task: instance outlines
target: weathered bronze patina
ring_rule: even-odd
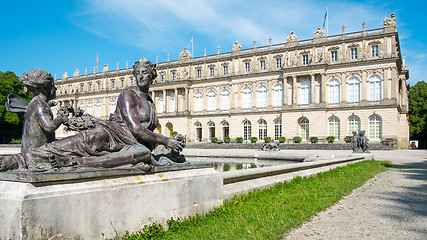
[[[136,87],[122,92],[118,98],[115,112],[111,114],[109,120],[93,119],[86,115],[87,124],[79,125],[68,119],[68,114],[73,110],[68,107],[58,110],[58,117],[54,119],[48,101],[55,97],[55,89],[52,76],[43,70],[34,70],[24,74],[20,79],[24,86],[33,91],[35,97],[31,101],[27,108],[24,128],[22,152],[16,155],[4,157],[0,162],[0,171],[16,170],[32,172],[36,172],[65,170],[70,171],[81,168],[103,168],[130,167],[145,171],[150,170],[152,166],[163,166],[186,162],[184,156],[180,153],[185,146],[185,139],[181,136],[174,138],[167,137],[153,132],[159,124],[156,114],[154,102],[148,94],[150,86],[157,75],[156,66],[144,58],[134,64],[133,71],[136,81]],[[55,140],[55,131],[62,123],[72,129],[81,131],[76,134],[59,140]]]

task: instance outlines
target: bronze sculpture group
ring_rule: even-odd
[[[185,142],[181,135],[176,138],[168,137],[152,132],[159,125],[153,100],[148,94],[150,86],[157,75],[156,65],[143,58],[134,64],[133,71],[136,81],[136,87],[123,91],[118,97],[115,111],[110,116],[109,120],[91,119],[90,115],[84,115],[80,109],[75,112],[71,107],[60,108],[56,118],[53,117],[50,103],[55,97],[54,79],[48,72],[36,69],[23,74],[19,79],[26,89],[33,92],[34,96],[27,106],[12,94],[6,105],[9,111],[25,111],[25,119],[23,131],[21,153],[0,158],[0,171],[16,170],[34,172],[65,170],[74,170],[80,168],[112,168],[125,166],[147,171],[154,165],[163,165],[186,162],[184,156],[180,153],[185,146]],[[72,130],[80,130],[77,134],[57,140],[55,136],[55,130],[63,124]],[[70,112],[84,119],[83,123],[78,123],[74,120],[69,119]]]
[[[365,136],[365,130],[362,130],[358,133],[354,131],[353,132],[353,136],[351,140],[351,146],[353,150],[353,153],[369,153],[368,148],[368,143],[369,139]]]

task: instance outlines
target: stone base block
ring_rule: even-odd
[[[163,223],[171,218],[182,218],[197,214],[203,214],[223,204],[223,178],[211,168],[204,168],[133,176],[81,181],[74,181],[43,183],[28,183],[5,181],[0,181],[0,239],[48,239],[55,237],[62,239],[102,239],[106,237],[114,237],[117,233],[122,234],[127,230],[132,232],[142,229],[144,225],[154,222]]]

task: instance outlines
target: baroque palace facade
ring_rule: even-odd
[[[243,49],[237,40],[233,45],[232,52],[221,53],[218,46],[218,54],[201,57],[193,58],[188,50],[182,51],[178,60],[157,63],[158,76],[150,89],[151,95],[155,102],[160,123],[157,132],[169,136],[172,130],[187,136],[187,141],[208,141],[212,136],[222,140],[226,135],[232,138],[242,137],[246,140],[253,135],[262,140],[266,136],[276,139],[283,136],[289,139],[299,135],[306,142],[311,135],[322,139],[328,136],[335,136],[337,141],[341,141],[354,131],[365,130],[371,142],[386,140],[397,140],[399,147],[408,147],[409,134],[407,82],[409,75],[405,67],[405,60],[401,53],[394,14],[389,18],[385,18],[382,29],[365,30],[365,22],[361,32],[346,33],[344,24],[342,34],[333,36],[325,36],[324,30],[317,29],[312,39],[299,41],[295,33],[291,32],[284,43],[272,45],[271,40],[268,46],[257,47],[255,41],[253,48]],[[121,91],[136,84],[130,68],[109,71],[106,65],[101,73],[79,75],[78,70],[69,79],[65,73],[63,78],[56,80],[58,107],[70,102],[75,108],[81,108],[96,117],[107,119],[116,106],[116,100]],[[57,135],[64,136],[68,134],[63,131]]]

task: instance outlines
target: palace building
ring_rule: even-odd
[[[253,48],[245,49],[236,41],[232,48],[232,52],[221,53],[218,46],[218,54],[193,58],[189,51],[184,49],[177,60],[157,63],[158,76],[150,89],[151,95],[155,102],[160,123],[157,132],[169,136],[173,130],[186,136],[188,142],[205,142],[214,137],[221,139],[228,136],[233,140],[239,136],[246,140],[253,135],[261,140],[267,137],[277,139],[282,136],[288,139],[299,136],[306,142],[312,135],[321,138],[334,135],[337,141],[342,141],[354,131],[365,130],[370,142],[389,140],[397,141],[399,147],[405,148],[408,144],[409,134],[407,80],[409,76],[401,51],[394,13],[390,18],[385,18],[382,29],[365,30],[365,23],[361,32],[346,33],[344,24],[342,34],[328,37],[319,26],[312,39],[298,40],[297,35],[292,31],[284,43],[271,45],[258,47],[255,42]],[[101,73],[79,75],[78,69],[71,78],[65,73],[62,79],[56,80],[58,107],[70,103],[76,108],[81,108],[97,118],[108,119],[109,114],[115,110],[117,96],[124,90],[136,84],[130,67],[110,71],[106,65]],[[59,136],[67,135],[63,131]]]

